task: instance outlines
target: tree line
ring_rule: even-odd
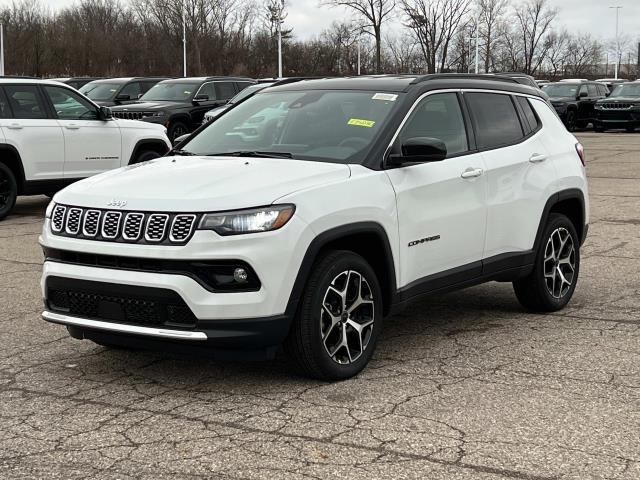
[[[182,75],[182,34],[184,17],[188,47],[188,75],[244,75],[254,77],[274,77],[277,72],[277,33],[279,24],[283,34],[284,76],[354,75],[357,71],[359,56],[362,73],[405,73],[468,72],[475,68],[476,49],[481,72],[519,71],[540,77],[587,77],[611,75],[617,56],[623,76],[637,77],[636,55],[631,37],[620,36],[617,41],[602,41],[589,33],[571,32],[556,23],[558,12],[545,0],[319,0],[326,7],[341,7],[351,14],[349,18],[334,23],[314,38],[300,39],[287,24],[287,5],[281,0],[98,0],[83,0],[62,10],[51,10],[40,0],[18,0],[0,10],[0,21],[5,27],[5,71],[7,75],[51,76],[77,76]]]

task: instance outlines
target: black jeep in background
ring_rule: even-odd
[[[168,79],[170,77],[126,77],[122,78],[112,78],[93,81],[82,86],[79,91],[99,105],[108,107],[131,103],[136,101],[158,82]]]
[[[176,138],[191,132],[201,125],[205,113],[214,108],[226,104],[232,97],[245,88],[256,83],[253,79],[239,77],[189,77],[162,81],[153,87],[136,102],[130,105],[113,107],[112,112],[113,116],[118,118],[138,120],[161,124],[167,128],[167,134],[172,143]]]
[[[595,103],[601,99],[606,98],[608,92],[605,85],[597,82],[581,80],[564,80],[562,81],[548,84],[543,86],[542,90],[547,93],[553,106],[565,125],[569,131],[573,131],[577,128],[583,129],[595,120]]]
[[[617,128],[624,128],[631,133],[638,127],[640,127],[640,81],[620,84],[616,86],[608,98],[597,101],[595,107],[595,116],[594,127],[595,131],[601,132],[606,129]]]

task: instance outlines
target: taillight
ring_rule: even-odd
[[[581,143],[576,143],[575,147],[578,155],[583,166],[586,166],[586,158],[584,148]]]

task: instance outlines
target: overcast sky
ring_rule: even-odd
[[[620,23],[621,31],[630,35],[634,41],[640,40],[640,0],[549,0],[551,4],[560,10],[556,23],[556,28],[563,26],[574,32],[588,32],[603,39],[615,37],[615,11],[607,7],[615,5],[624,7],[620,12]],[[319,0],[287,0],[289,14],[286,21],[287,27],[293,27],[295,36],[299,38],[307,38],[315,36],[330,25],[332,21],[345,18],[345,11],[339,9],[319,6]],[[55,9],[72,4],[77,0],[42,0],[48,5]],[[8,4],[11,0],[0,0],[0,4]],[[393,26],[388,27],[386,34]]]

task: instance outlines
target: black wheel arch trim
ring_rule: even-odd
[[[292,289],[290,294],[285,313],[286,317],[290,319],[294,318],[300,300],[313,266],[322,249],[332,242],[354,235],[363,234],[374,234],[380,239],[384,249],[384,264],[389,277],[389,285],[381,285],[382,288],[387,290],[388,298],[394,299],[396,292],[396,272],[393,254],[387,233],[383,226],[376,222],[357,222],[332,228],[317,235],[308,246],[300,266]],[[391,305],[384,305],[385,313],[390,309]]]
[[[588,225],[586,221],[586,205],[583,190],[576,188],[572,188],[559,191],[549,197],[543,209],[533,247],[533,252],[537,251],[542,240],[542,234],[547,223],[550,212],[555,205],[566,200],[576,199],[580,202],[583,225],[580,226],[579,232],[581,232],[580,245],[582,245],[585,241],[588,229]]]
[[[162,146],[162,150],[165,152],[161,156],[167,154],[170,150],[170,149],[162,139],[149,138],[137,141],[132,151],[128,164],[131,165],[135,161],[137,157],[145,148],[152,145],[157,146]]]

